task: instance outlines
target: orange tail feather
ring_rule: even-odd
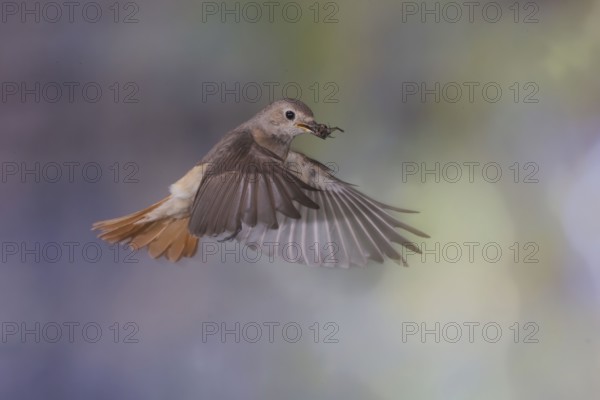
[[[118,218],[98,222],[94,223],[92,229],[101,231],[98,237],[111,243],[125,242],[135,249],[140,249],[147,246],[149,253],[154,259],[164,256],[174,263],[184,257],[192,257],[197,252],[198,238],[190,234],[187,228],[189,217],[183,218],[177,218],[169,217],[145,222],[141,221],[150,213],[170,198],[168,197],[143,210]]]

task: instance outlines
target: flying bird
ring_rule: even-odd
[[[147,248],[153,258],[165,257],[172,262],[195,256],[200,238],[213,237],[220,241],[231,240],[268,252],[269,256],[279,256],[289,260],[293,252],[293,261],[308,265],[348,267],[352,265],[363,266],[371,260],[382,263],[387,257],[406,266],[405,254],[393,244],[399,244],[416,253],[420,253],[418,246],[403,237],[397,230],[403,230],[426,239],[428,235],[396,219],[393,213],[412,213],[416,212],[381,203],[363,194],[353,185],[338,179],[329,167],[289,148],[295,136],[308,132],[324,140],[339,128],[317,123],[310,108],[299,100],[283,99],[271,103],[252,118],[226,134],[192,169],[170,187],[170,194],[158,202],[140,211],[119,218],[96,222],[92,229],[100,231],[99,237],[111,243],[125,242],[135,249]]]

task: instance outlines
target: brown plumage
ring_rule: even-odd
[[[164,256],[169,260],[175,262],[184,257],[191,257],[196,254],[198,243],[198,238],[191,235],[187,229],[189,217],[181,218],[167,217],[155,220],[144,221],[151,213],[167,202],[170,196],[140,211],[118,218],[93,223],[93,230],[101,230],[100,238],[110,243],[127,243],[135,250],[148,247],[149,253],[154,259]]]
[[[310,265],[335,266],[365,265],[371,260],[382,262],[387,258],[406,264],[405,255],[395,248],[396,243],[415,253],[420,253],[419,248],[396,231],[401,229],[417,236],[427,238],[426,234],[398,220],[392,213],[413,211],[385,205],[363,194],[352,185],[339,179],[324,164],[289,149],[294,136],[307,132],[324,139],[338,129],[315,122],[312,112],[304,103],[294,100],[280,100],[268,106],[253,118],[225,135],[196,166],[170,187],[170,196],[143,210],[120,218],[99,222],[93,225],[93,229],[102,231],[99,237],[112,243],[125,242],[137,249],[146,247],[153,258],[165,257],[173,262],[185,257],[192,257],[196,252],[199,238],[207,236],[225,239],[234,239],[249,246],[276,243],[284,247],[291,244],[302,253],[297,262]],[[277,253],[274,247],[269,247],[269,253]]]

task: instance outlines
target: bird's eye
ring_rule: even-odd
[[[292,111],[286,111],[285,115],[288,120],[293,120],[295,117],[295,113]]]

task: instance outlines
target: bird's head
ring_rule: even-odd
[[[344,131],[339,128],[317,123],[314,118],[312,110],[305,104],[299,100],[289,99],[283,99],[274,102],[269,105],[258,114],[256,118],[262,129],[282,138],[287,138],[291,139],[296,136],[307,132],[323,139],[327,138],[334,130]]]

